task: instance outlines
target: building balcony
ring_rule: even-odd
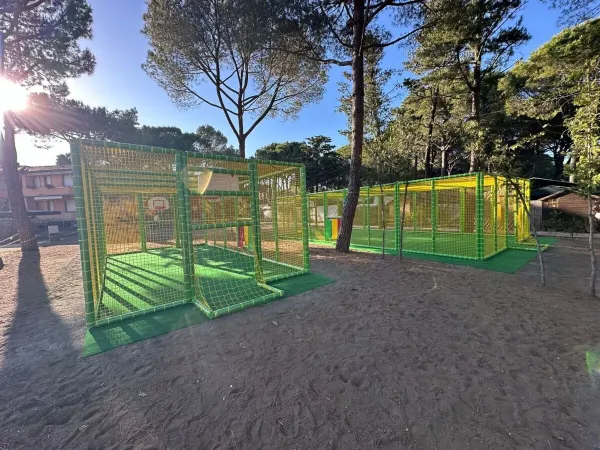
[[[73,195],[73,187],[66,186],[50,187],[49,186],[37,188],[28,186],[23,188],[23,194],[25,197],[42,196],[56,196]]]

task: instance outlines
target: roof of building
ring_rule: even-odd
[[[536,177],[531,177],[530,180],[533,189],[536,189],[548,186],[553,186],[572,187],[576,184],[568,181],[551,179]]]
[[[72,171],[72,166],[68,165],[49,165],[47,166],[19,166],[17,171],[24,172],[39,172],[60,171]],[[2,172],[2,168],[0,166],[0,173]]]
[[[548,185],[546,186],[540,187],[536,189],[531,190],[530,197],[531,200],[543,200],[549,198],[547,197],[552,197],[564,195],[569,192],[569,189],[564,186],[554,185]]]
[[[19,167],[19,170],[26,172],[31,172],[52,171],[57,171],[72,170],[72,166],[70,165],[50,165],[48,166],[23,166]]]

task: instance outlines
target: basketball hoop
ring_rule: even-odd
[[[148,200],[148,209],[156,214],[157,214],[168,209],[169,209],[169,200],[164,197],[154,197]]]

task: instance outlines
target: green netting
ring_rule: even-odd
[[[282,290],[269,286],[267,282],[307,273],[309,269],[308,250],[308,226],[304,167],[296,164],[253,160],[104,142],[82,141],[72,143],[74,182],[86,301],[86,320],[90,326],[96,326],[192,302],[211,318],[281,297]]]
[[[400,247],[400,230],[402,230],[402,250],[407,253],[436,255],[477,260],[483,260],[505,250],[511,246],[530,247],[525,243],[530,239],[529,224],[525,211],[512,183],[502,177],[476,173],[380,186],[370,186],[361,188],[353,223],[351,245],[357,248],[372,248],[377,250],[398,251]],[[308,195],[310,238],[316,242],[334,242],[336,225],[332,221],[341,216],[346,191],[333,191]],[[516,180],[527,199],[529,183],[525,180]]]

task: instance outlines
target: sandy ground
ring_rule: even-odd
[[[41,264],[35,254],[21,259],[19,251],[3,251],[6,268],[0,272],[0,450],[31,448],[125,448],[146,449],[200,448],[204,449],[307,448],[366,449],[372,448],[451,449],[600,449],[600,378],[586,370],[586,351],[600,350],[600,300],[586,296],[587,258],[584,241],[564,240],[546,254],[550,288],[540,288],[534,262],[515,276],[438,263],[362,254],[339,255],[325,248],[312,251],[313,270],[337,278],[338,282],[311,292],[85,359],[79,357],[84,333],[83,306],[77,246],[52,246],[41,250]]]

